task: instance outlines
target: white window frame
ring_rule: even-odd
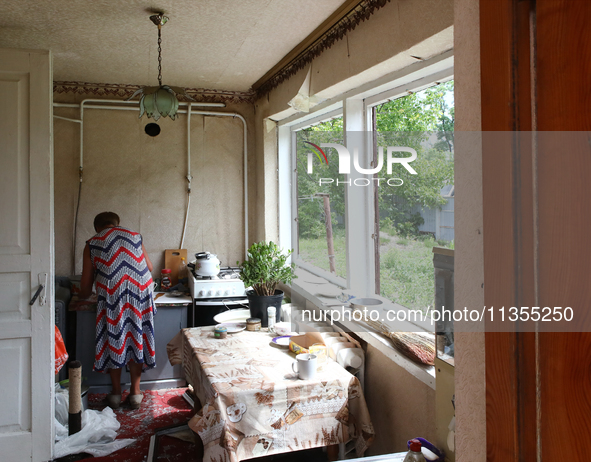
[[[294,178],[296,171],[295,157],[293,151],[293,138],[296,131],[334,117],[338,111],[342,111],[346,146],[348,138],[356,131],[368,132],[371,127],[371,112],[373,107],[389,100],[395,99],[449,80],[453,79],[453,50],[438,56],[407,67],[321,103],[305,115],[296,114],[278,122],[278,137],[280,212],[279,228],[280,243],[283,248],[293,248],[296,265],[340,287],[344,287],[357,296],[368,296],[381,298],[375,291],[375,258],[373,236],[375,213],[373,205],[373,185],[368,187],[346,188],[345,199],[346,221],[347,276],[346,280],[303,261],[298,257],[297,216],[297,193]],[[371,152],[372,140],[366,137],[365,144],[366,148],[360,159],[363,165],[369,165],[368,157]],[[347,212],[354,205],[364,210],[364,217],[352,217]],[[407,308],[382,298],[398,309]],[[432,326],[416,324],[423,329],[432,331]],[[354,180],[355,171],[345,178]]]

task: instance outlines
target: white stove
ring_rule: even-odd
[[[244,283],[239,279],[240,272],[240,268],[236,267],[222,267],[218,275],[214,277],[200,277],[191,272],[188,279],[191,296],[193,300],[193,306],[192,315],[189,320],[189,327],[194,327],[211,325],[215,324],[213,316],[229,309],[242,308],[248,308],[248,303]]]
[[[189,281],[189,285],[191,294],[194,299],[215,299],[226,298],[245,297],[245,287],[243,282],[239,278],[240,268],[225,267],[220,269],[218,276],[212,277],[203,277],[197,276],[192,272]]]

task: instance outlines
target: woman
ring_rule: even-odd
[[[93,282],[96,278],[97,306],[96,337],[96,352],[93,370],[110,374],[112,383],[112,392],[107,397],[107,403],[112,409],[117,409],[121,402],[121,372],[124,365],[129,365],[131,384],[129,399],[130,404],[133,409],[139,408],[143,397],[140,390],[141,372],[155,367],[154,308],[151,273],[153,266],[145,250],[140,234],[119,226],[119,216],[112,212],[104,212],[97,215],[94,220],[94,227],[97,234],[88,241],[84,250],[80,297],[87,298],[92,292]]]

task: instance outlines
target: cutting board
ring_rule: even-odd
[[[181,262],[181,258],[185,257],[185,262],[188,263],[187,256],[187,249],[169,249],[165,251],[165,264],[164,268],[171,269],[171,281],[173,286],[178,283],[178,274],[179,266]]]

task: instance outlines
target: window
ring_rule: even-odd
[[[280,122],[279,139],[281,204],[280,237],[283,246],[293,248],[295,264],[347,289],[356,296],[381,296],[397,305],[426,312],[434,306],[435,290],[433,247],[454,248],[453,225],[453,132],[454,112],[452,59],[445,57],[414,72],[400,73],[397,79],[369,84],[323,103],[306,115],[297,115]],[[400,159],[412,154],[387,147],[404,147],[416,150],[417,159],[407,162]],[[347,172],[340,167],[343,162],[349,165]],[[289,196],[289,207],[282,207]],[[405,165],[414,168],[414,175]]]
[[[404,181],[396,188],[380,187],[375,188],[376,239],[375,258],[380,267],[376,274],[376,292],[408,308],[426,311],[430,307],[434,307],[434,287],[433,246],[454,249],[453,205],[454,199],[454,165],[453,150],[454,100],[453,96],[454,82],[448,81],[409,95],[370,107],[374,130],[374,138],[376,146],[409,146],[417,151],[417,159],[411,164],[417,174],[413,175],[404,168],[393,169],[392,176]]]

